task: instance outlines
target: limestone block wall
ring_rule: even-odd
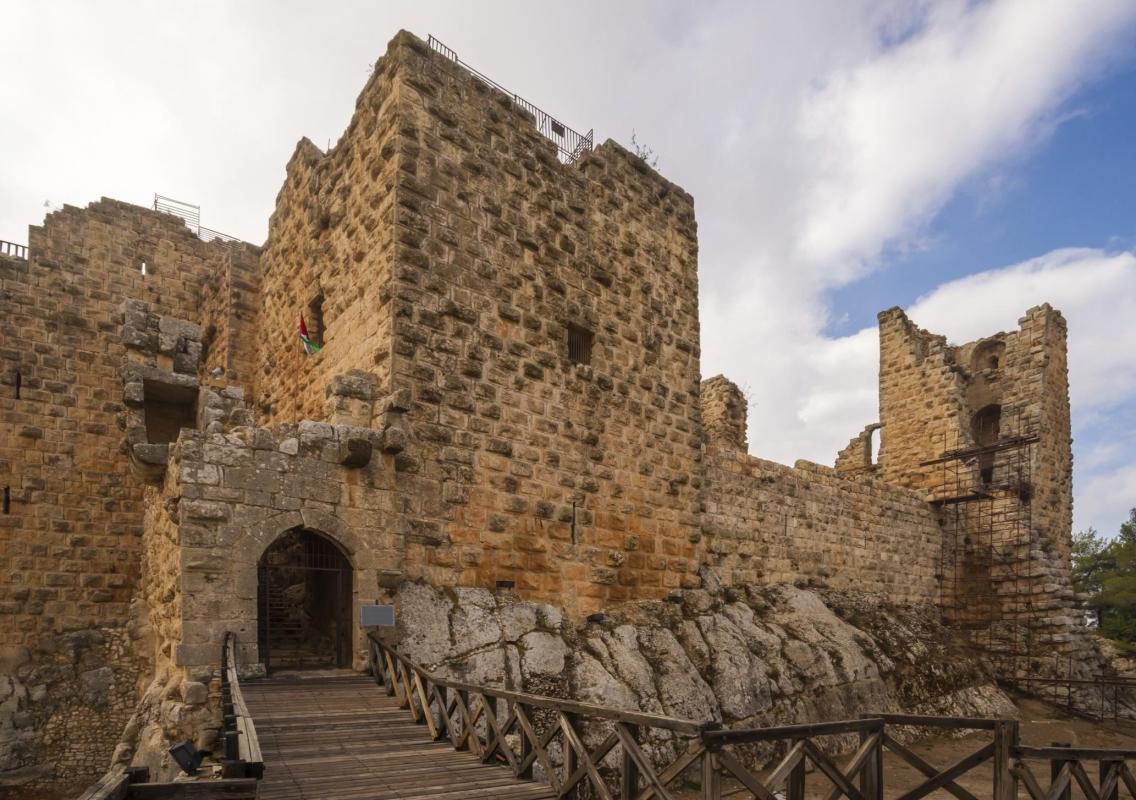
[[[394,252],[397,232],[395,194],[399,115],[396,110],[401,83],[393,79],[398,64],[389,56],[381,58],[356,104],[356,111],[339,142],[325,154],[306,138],[300,141],[288,165],[284,184],[279,192],[261,262],[256,378],[257,409],[265,423],[320,418],[325,388],[333,376],[358,368],[373,373],[385,392],[390,385],[392,274],[396,267]],[[323,324],[322,352],[305,356],[298,338],[298,319],[302,312],[313,336],[319,323],[312,302],[317,303]]]
[[[1039,659],[1053,653],[1076,653],[1083,667],[1092,660],[1081,644],[1086,639],[1069,578],[1072,513],[1071,472],[1072,467],[1065,322],[1060,313],[1045,304],[1028,310],[1016,329],[957,346],[914,326],[898,308],[880,314],[881,356],[880,393],[882,440],[879,469],[886,481],[921,488],[929,499],[943,501],[944,605],[949,617],[966,627],[1004,666],[1007,673],[1035,673]],[[1035,435],[1035,442],[926,466],[920,464],[950,451]]]
[[[718,375],[701,382],[700,403],[704,436],[707,441],[725,448],[744,451],[748,450],[747,433],[747,421],[748,403],[741,389],[722,375]]]
[[[838,474],[849,475],[861,473],[874,473],[878,471],[878,466],[873,457],[873,438],[881,427],[880,423],[873,423],[866,426],[862,432],[850,440],[848,446],[838,453],[834,467]]]
[[[204,331],[204,374],[211,376],[215,375],[230,384],[237,384],[251,393],[254,383],[256,371],[257,344],[259,333],[258,317],[259,309],[259,250],[244,244],[227,247],[221,259],[218,273],[201,287],[202,293],[198,320]]]
[[[964,401],[964,379],[953,358],[945,337],[933,334],[916,327],[898,307],[879,313],[880,349],[880,420],[882,427],[878,461],[880,477],[888,483],[928,490],[939,483],[939,477],[917,465],[940,456],[945,450],[956,446],[966,427]]]
[[[1000,437],[1036,434],[1041,441],[1032,448],[1029,478],[1041,517],[1036,523],[1055,546],[1067,552],[1072,508],[1070,434],[1065,321],[1059,312],[1044,304],[1029,310],[1019,321],[1019,329],[961,345],[949,345],[945,338],[917,328],[898,307],[880,313],[880,420],[882,424],[879,469],[884,480],[942,495],[954,493],[954,485],[947,488],[943,465],[920,466],[950,450],[976,446],[971,424],[973,416],[990,405],[1001,406]],[[995,483],[1003,482],[1013,454],[994,455]],[[975,459],[965,480],[977,483],[979,464]]]
[[[527,112],[409,34],[399,34],[385,57],[394,67],[398,101],[396,269],[393,276],[393,387],[409,387],[422,474],[437,486],[411,524],[421,535],[407,540],[407,568],[433,583],[490,586],[498,579],[514,580],[525,596],[559,602],[574,612],[592,611],[608,600],[659,596],[695,577],[700,447],[696,235],[692,198],[618,145],[608,141],[570,167],[558,163],[555,147],[538,134]],[[568,353],[571,330],[589,339],[590,363],[573,363]]]
[[[918,493],[865,477],[841,477],[829,468],[801,461],[793,468],[750,456],[744,452],[711,446],[707,450],[703,527],[707,560],[728,584],[765,584],[810,582],[839,589],[854,589],[880,594],[895,602],[925,602],[938,600],[941,533],[935,512]]]
[[[400,575],[404,533],[398,496],[413,504],[415,477],[401,473],[402,461],[383,430],[306,422],[271,430],[263,428],[233,428],[229,433],[184,431],[173,451],[161,498],[154,498],[147,530],[148,601],[157,622],[155,632],[175,667],[188,668],[217,665],[223,633],[232,630],[242,640],[244,664],[257,663],[257,566],[261,556],[279,535],[299,527],[323,534],[341,548],[353,567],[353,631],[358,632],[358,605],[378,600],[383,591],[382,576]],[[370,446],[365,464],[353,458],[361,442]],[[358,641],[356,666],[362,665],[362,640]]]
[[[370,373],[381,391],[409,390],[421,493],[407,517],[407,571],[440,584],[492,585],[498,579],[514,580],[530,595],[591,609],[608,599],[658,595],[692,578],[697,534],[697,464],[700,457],[696,239],[692,198],[617,145],[608,142],[570,167],[558,163],[555,147],[537,132],[528,113],[414,37],[402,32],[379,61],[343,137],[327,154],[302,141],[288,168],[263,254],[255,407],[266,423],[320,417],[324,392],[334,377],[352,370]],[[296,338],[296,321],[321,296],[325,347],[315,356],[303,356]],[[573,363],[568,352],[569,329],[587,338],[588,363]]]
[[[69,207],[48,215],[42,226],[30,228],[28,260],[0,258],[0,309],[9,335],[0,342],[0,488],[10,495],[8,512],[0,515],[0,639],[8,649],[0,678],[28,687],[26,693],[14,695],[0,715],[0,779],[28,777],[20,790],[46,796],[76,788],[59,785],[66,775],[79,783],[95,769],[105,767],[132,704],[112,693],[94,721],[81,696],[64,687],[76,673],[47,669],[58,647],[70,648],[76,670],[101,686],[106,667],[108,686],[131,687],[146,668],[147,652],[125,653],[123,647],[133,647],[131,599],[138,584],[144,486],[126,454],[124,389],[121,371],[128,354],[121,332],[126,297],[149,302],[182,319],[196,319],[199,286],[212,276],[223,246],[202,243],[176,218],[106,198],[83,209]],[[63,725],[69,736],[57,735]]]

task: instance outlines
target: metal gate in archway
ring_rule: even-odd
[[[333,541],[315,531],[296,528],[283,534],[265,551],[258,565],[258,642],[261,660],[268,670],[335,668],[349,666],[351,649],[352,569],[345,555]]]

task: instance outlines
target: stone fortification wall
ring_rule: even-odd
[[[401,88],[404,129],[411,131],[400,150],[400,269],[397,273],[394,382],[411,387],[421,449],[424,472],[438,478],[443,490],[422,521],[427,537],[421,544],[408,543],[407,560],[425,562],[424,576],[435,582],[490,586],[498,579],[511,579],[530,597],[555,600],[574,612],[592,611],[610,600],[655,597],[694,579],[700,449],[696,234],[692,197],[610,140],[568,168],[558,162],[555,147],[536,132],[528,113],[416,39],[401,34],[392,46],[409,76]],[[568,344],[574,334],[587,340],[591,356],[574,363]]]
[[[873,450],[874,438],[881,427],[880,423],[873,423],[866,426],[860,434],[850,440],[849,444],[838,453],[834,467],[837,473],[843,475],[850,475],[866,473],[873,474],[878,472],[878,465],[875,461]]]
[[[123,336],[124,299],[131,298],[155,304],[183,320],[197,318],[199,287],[213,276],[226,246],[201,242],[176,218],[106,198],[83,209],[69,207],[48,215],[42,226],[30,228],[29,259],[0,258],[0,310],[10,335],[0,346],[0,484],[11,498],[0,522],[0,638],[4,643],[0,682],[8,688],[0,718],[0,780],[41,796],[71,792],[105,765],[133,705],[132,691],[151,655],[140,637],[130,605],[139,582],[144,483],[127,454],[124,432],[130,412],[124,400],[123,368],[130,357]],[[105,692],[105,699],[94,705],[84,693]]]
[[[288,165],[261,259],[261,287],[256,382],[257,409],[264,423],[321,418],[325,388],[334,376],[356,369],[372,373],[384,391],[389,388],[392,350],[392,274],[395,269],[396,203],[400,82],[394,78],[400,63],[388,55],[380,59],[357,101],[355,113],[337,145],[325,154],[306,138],[300,141]],[[323,350],[309,357],[298,344],[298,321],[302,312],[311,334],[320,340]]]
[[[696,464],[700,458],[696,238],[692,199],[610,141],[569,167],[558,162],[555,147],[537,132],[527,112],[409,34],[400,33],[378,63],[343,137],[327,155],[303,141],[289,165],[264,250],[257,405],[266,422],[318,417],[324,388],[336,374],[359,369],[373,375],[381,392],[409,389],[422,493],[408,513],[407,571],[437,584],[493,585],[496,580],[514,580],[526,593],[590,611],[609,599],[659,595],[693,578],[697,516]],[[296,318],[315,296],[323,297],[324,350],[305,358],[295,342]]]
[[[895,602],[930,602],[938,599],[941,534],[935,513],[918,493],[865,477],[841,477],[830,468],[799,460],[795,468],[753,457],[743,452],[710,446],[707,451],[703,528],[707,562],[716,568],[726,584],[812,583],[817,585],[879,593]]]
[[[747,421],[748,403],[741,389],[722,375],[719,375],[701,382],[700,403],[704,438],[710,443],[724,448],[744,451],[748,450],[747,431]]]
[[[964,388],[963,378],[956,368],[945,337],[932,334],[915,326],[898,307],[879,313],[880,351],[880,420],[883,424],[878,460],[880,477],[888,483],[926,490],[939,482],[938,476],[918,465],[937,457],[958,441],[965,427],[963,402]]]
[[[738,387],[721,375],[701,382],[701,406],[706,445],[703,462],[702,545],[704,562],[714,567],[727,585],[811,584],[880,593],[898,602],[925,602],[938,598],[941,533],[935,512],[918,492],[872,480],[872,467],[858,463],[870,449],[870,434],[879,426],[871,426],[845,450],[843,472],[802,461],[793,468],[746,454],[746,400]]]
[[[924,489],[932,497],[949,496],[958,488],[943,465],[921,466],[948,451],[980,445],[974,417],[987,408],[999,407],[1000,420],[993,438],[1035,435],[1041,440],[1032,449],[1028,475],[1038,516],[1034,526],[1053,546],[1067,554],[1072,514],[1070,433],[1065,321],[1060,313],[1046,304],[1029,310],[1019,321],[1019,329],[954,347],[945,338],[917,328],[898,307],[880,313],[880,421],[882,425],[878,470],[882,478],[890,483]],[[999,452],[988,465],[970,458],[962,488],[981,482],[980,467],[992,467],[991,485],[1007,482],[1015,454]]]
[[[381,576],[401,573],[401,526],[392,509],[399,478],[398,457],[390,450],[384,430],[306,422],[273,430],[243,427],[228,433],[184,432],[173,452],[161,505],[170,522],[154,525],[151,572],[159,574],[157,561],[175,560],[165,568],[181,577],[174,593],[152,598],[156,617],[167,622],[159,631],[176,667],[209,667],[219,662],[218,644],[227,630],[237,633],[243,646],[243,663],[257,663],[257,564],[265,549],[282,534],[298,527],[325,534],[343,550],[353,569],[352,631],[358,633],[358,606],[381,596]],[[359,450],[367,450],[368,460],[360,465]]]
[[[258,322],[259,300],[259,250],[246,245],[228,247],[221,258],[218,272],[201,287],[201,307],[197,318],[203,329],[203,373],[252,392],[256,373],[256,352],[259,330]]]

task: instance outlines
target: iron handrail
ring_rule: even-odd
[[[0,240],[0,255],[8,256],[20,259],[26,260],[28,253],[28,246],[4,240]]]
[[[182,220],[188,229],[205,242],[218,241],[225,244],[240,243],[239,238],[210,229],[201,225],[201,210],[200,206],[154,193],[153,210],[174,216]]]
[[[593,147],[594,129],[589,130],[587,134],[582,134],[569,127],[535,105],[482,73],[460,59],[455,51],[431,35],[428,38],[428,47],[448,60],[460,66],[480,81],[509,96],[514,103],[533,115],[538,132],[557,146],[560,162],[567,164],[572,164]]]

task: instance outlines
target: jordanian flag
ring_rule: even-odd
[[[299,318],[298,332],[306,354],[309,355],[320,351],[321,347],[312,339],[308,331],[302,311]]]

